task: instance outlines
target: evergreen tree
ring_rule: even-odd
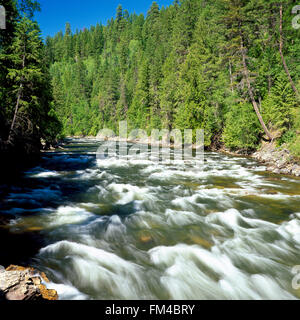
[[[50,81],[45,64],[43,46],[40,36],[40,31],[38,25],[34,22],[23,16],[17,25],[13,40],[6,52],[0,55],[0,59],[6,66],[7,81],[9,82],[10,87],[5,96],[5,102],[8,107],[6,114],[9,124],[9,129],[7,133],[6,139],[8,143],[21,149],[27,145],[23,143],[24,139],[31,141],[29,145],[34,145],[39,146],[40,138],[51,139],[57,135],[60,129],[59,123],[51,109],[51,93],[49,85]],[[50,131],[47,127],[50,122],[55,124]]]

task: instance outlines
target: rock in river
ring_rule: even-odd
[[[32,268],[26,268],[12,265],[5,269],[0,266],[0,300],[33,300],[37,301],[48,300],[58,300],[58,296],[56,290],[47,289],[45,285],[41,282],[49,282],[45,274],[36,270]]]

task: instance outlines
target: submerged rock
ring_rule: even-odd
[[[144,236],[146,235],[140,237],[140,241],[144,243],[148,243],[148,242],[152,241],[152,240],[151,236]]]
[[[49,281],[45,274],[36,270],[32,268],[26,268],[12,265],[5,269],[1,265],[0,270],[0,300],[33,300],[37,301],[48,300],[58,300],[58,296],[56,290],[47,289],[45,285],[41,282],[49,282]]]

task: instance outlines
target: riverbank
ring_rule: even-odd
[[[212,150],[214,151],[223,153],[229,155],[241,157],[248,157],[253,159],[266,166],[266,171],[271,172],[277,174],[289,175],[297,177],[300,177],[300,167],[299,162],[292,156],[290,152],[287,148],[283,148],[279,149],[274,143],[268,143],[264,142],[259,150],[252,152],[246,152],[242,150],[235,151],[231,151],[223,148],[219,150]]]
[[[251,157],[257,160],[262,163],[266,164],[268,171],[278,174],[292,175],[300,178],[300,165],[298,160],[293,157],[289,150],[283,147],[278,149],[273,141],[273,143],[268,143],[264,142],[259,150],[251,155]]]

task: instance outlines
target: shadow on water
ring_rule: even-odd
[[[1,245],[0,254],[0,265],[18,264],[27,265],[32,261],[27,257],[34,257],[40,249],[49,243],[50,239],[44,240],[42,228],[32,226],[27,228],[26,232],[16,232],[9,223],[13,218],[14,222],[20,218],[27,218],[34,217],[44,219],[45,212],[45,208],[55,211],[62,206],[71,206],[76,203],[91,201],[97,201],[97,195],[89,193],[89,189],[95,185],[95,181],[88,179],[76,179],[78,172],[82,172],[94,166],[96,162],[96,155],[90,153],[97,150],[97,145],[89,144],[67,145],[63,151],[44,153],[40,159],[24,166],[20,166],[19,170],[4,170],[5,174],[1,175],[0,190],[0,241]],[[125,205],[119,205],[108,203],[98,209],[94,209],[93,213],[99,216],[108,216],[119,215],[121,220],[135,212],[134,201]],[[43,177],[37,175],[44,172],[52,172],[54,176]],[[108,222],[102,227],[105,229]]]
[[[32,233],[25,234],[27,233],[18,234],[12,233],[7,229],[0,227],[0,241],[1,245],[0,254],[0,264],[6,267],[11,264],[20,265],[26,266],[30,264],[31,259],[28,257],[32,257],[38,253],[39,249],[41,249],[45,244],[42,237],[38,234]]]
[[[61,206],[70,203],[78,201],[81,194],[85,194],[93,184],[93,182],[83,180],[80,184],[75,180],[62,178],[59,173],[63,172],[65,176],[78,170],[86,170],[96,160],[94,155],[83,155],[79,153],[66,154],[56,153],[46,153],[38,161],[36,160],[31,163],[23,164],[17,168],[6,167],[7,170],[2,169],[0,185],[0,241],[1,245],[0,254],[0,265],[18,264],[25,265],[29,263],[28,257],[33,257],[46,244],[41,233],[37,231],[32,232],[20,233],[11,232],[9,224],[12,219],[17,219],[23,217],[37,216],[43,212],[46,207],[55,210]],[[45,178],[32,178],[30,174],[54,170],[58,173],[57,177]]]

